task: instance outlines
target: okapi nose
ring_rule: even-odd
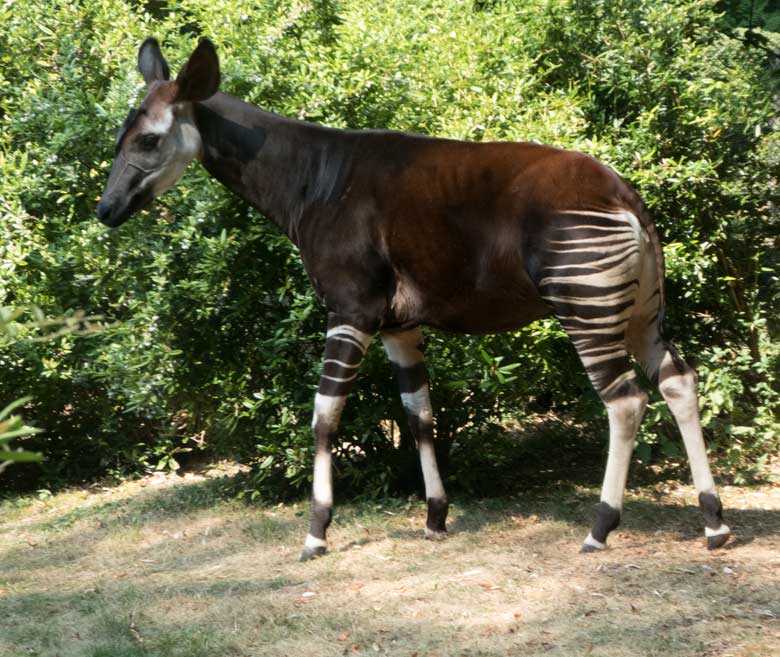
[[[113,208],[113,204],[111,201],[104,198],[101,198],[98,203],[96,209],[97,216],[100,221],[105,224],[110,217],[112,213]]]

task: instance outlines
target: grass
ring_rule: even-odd
[[[624,524],[611,538],[611,549],[604,554],[581,555],[577,552],[599,493],[591,486],[558,484],[509,498],[485,500],[456,499],[450,517],[451,538],[441,544],[422,541],[424,506],[415,500],[340,505],[330,535],[332,552],[323,559],[300,565],[296,560],[306,531],[308,506],[292,504],[258,508],[225,498],[218,477],[193,476],[157,476],[115,487],[68,491],[45,499],[21,498],[2,503],[0,513],[0,655],[54,657],[216,657],[378,655],[421,657],[516,655],[647,657],[653,656],[762,657],[780,655],[780,487],[726,488],[722,497],[737,538],[728,549],[709,554],[705,549],[693,489],[673,481],[632,489],[627,499]]]

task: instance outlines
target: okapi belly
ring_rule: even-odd
[[[512,286],[477,287],[472,281],[452,280],[448,286],[425,287],[412,282],[407,278],[401,277],[398,281],[391,303],[390,311],[393,324],[404,325],[422,324],[457,333],[483,334],[518,329],[550,313],[550,309],[529,282],[518,280]]]

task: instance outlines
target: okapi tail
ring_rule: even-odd
[[[671,356],[676,369],[681,373],[685,371],[685,364],[681,357],[669,340],[666,333],[665,322],[665,260],[660,236],[646,206],[637,194],[635,201],[637,209],[637,216],[641,226],[645,229],[653,246],[655,259],[658,284],[659,303],[656,322],[661,339]]]

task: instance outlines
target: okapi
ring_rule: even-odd
[[[425,532],[429,538],[445,537],[448,506],[433,447],[433,417],[422,347],[422,324],[452,332],[479,334],[515,330],[552,313],[571,338],[592,383],[606,407],[609,421],[609,452],[597,516],[581,551],[605,550],[608,533],[618,526],[634,439],[649,396],[637,383],[632,356],[661,390],[682,433],[706,526],[707,548],[724,546],[731,530],[722,522],[722,508],[709,465],[699,420],[695,373],[662,335],[664,262],[658,235],[639,196],[615,173],[587,155],[531,143],[472,143],[383,130],[339,130],[281,117],[218,91],[220,75],[217,53],[209,39],[201,40],[174,81],[156,40],[149,38],[139,47],[138,67],[149,89],[138,110],[132,110],[116,135],[116,156],[96,213],[105,226],[116,227],[175,184],[194,158],[215,178],[272,220],[297,246],[311,282],[328,311],[326,343],[313,420],[315,451],[311,521],[301,561],[324,554],[333,505],[331,447],[347,395],[355,382],[362,357],[377,331],[394,368],[410,427],[418,445],[428,510]]]

